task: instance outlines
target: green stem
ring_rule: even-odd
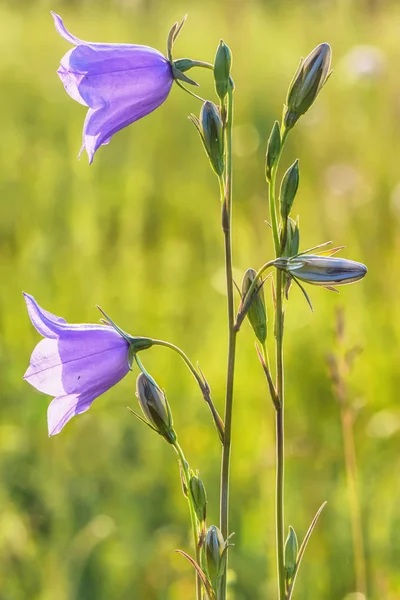
[[[225,540],[229,534],[229,485],[231,442],[234,376],[235,362],[236,340],[234,298],[232,264],[232,246],[231,233],[232,211],[232,133],[233,111],[233,92],[230,87],[228,94],[228,109],[226,127],[226,178],[225,191],[222,208],[222,224],[224,236],[226,281],[228,317],[228,360],[226,386],[225,417],[225,430],[222,454],[220,500],[220,530]],[[221,600],[226,600],[226,570],[221,587]]]
[[[284,369],[283,346],[284,317],[283,298],[283,275],[281,270],[277,269],[275,324],[276,352],[276,388],[279,404],[276,410],[276,544],[279,600],[285,600],[285,576],[284,553]],[[281,241],[279,235],[279,231],[276,207],[276,177],[280,159],[288,131],[282,130],[281,150],[275,166],[272,171],[271,181],[269,187],[269,207],[276,259],[281,255]]]
[[[196,514],[190,494],[190,475],[188,465],[182,450],[178,442],[175,441],[174,448],[178,455],[182,470],[187,491],[187,496],[191,521],[193,534],[193,540],[195,548],[195,558],[198,565],[200,566],[200,558],[199,535]],[[196,575],[196,600],[202,600],[202,584],[199,575]]]
[[[276,389],[279,400],[279,406],[276,410],[276,531],[277,559],[279,594],[280,600],[284,600],[285,596],[285,579],[284,556],[284,373],[283,350],[283,328],[284,324],[282,271],[277,270],[276,311],[276,376],[277,382]]]
[[[177,346],[169,342],[162,340],[152,339],[153,345],[156,345],[166,347],[177,353],[185,363],[196,380],[202,392],[203,396],[209,407],[213,417],[221,442],[223,441],[224,435],[224,425],[212,401],[209,388],[206,382],[200,375],[186,354]]]

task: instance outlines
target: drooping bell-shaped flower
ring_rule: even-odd
[[[146,338],[132,338],[121,335],[112,327],[99,324],[70,324],[40,307],[32,296],[24,294],[29,316],[34,327],[44,338],[37,345],[32,353],[29,366],[24,376],[25,380],[38,390],[55,397],[48,407],[48,425],[49,435],[56,435],[72,417],[87,410],[95,399],[117,383],[129,372],[129,361],[130,353],[150,346],[152,341],[145,342]]]
[[[83,139],[81,151],[86,150],[91,164],[95,153],[100,146],[109,142],[112,136],[120,130],[150,113],[162,104],[167,98],[176,75],[170,61],[157,50],[147,46],[128,44],[113,44],[86,42],[76,37],[67,31],[60,16],[52,12],[56,29],[60,35],[74,46],[62,59],[58,73],[68,94],[75,100],[89,108],[83,128]]]

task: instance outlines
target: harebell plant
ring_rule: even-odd
[[[180,484],[188,504],[193,540],[193,553],[179,550],[194,568],[196,581],[194,592],[196,600],[225,600],[227,596],[227,566],[232,534],[229,523],[230,473],[236,344],[242,324],[247,319],[254,331],[257,351],[274,409],[276,430],[276,543],[278,600],[290,600],[305,550],[325,502],[319,508],[303,540],[299,542],[295,529],[290,525],[285,542],[284,493],[284,321],[292,283],[297,285],[312,310],[307,283],[336,291],[337,286],[355,282],[365,277],[366,268],[363,264],[334,256],[342,247],[330,248],[330,242],[320,243],[308,250],[300,250],[299,219],[292,216],[300,180],[299,160],[289,167],[278,186],[278,169],[287,138],[299,120],[311,107],[330,76],[331,48],[325,43],[319,45],[300,64],[289,87],[281,121],[274,122],[266,147],[267,217],[272,235],[274,256],[261,256],[257,268],[248,268],[244,274],[237,303],[233,275],[232,223],[233,189],[232,137],[234,118],[234,89],[231,50],[223,41],[219,42],[213,63],[189,58],[173,60],[172,51],[185,20],[174,24],[168,35],[166,56],[151,47],[129,44],[88,42],[71,35],[58,15],[53,14],[56,30],[72,47],[62,59],[58,74],[69,96],[88,108],[83,130],[82,150],[86,150],[90,163],[101,146],[109,143],[114,134],[158,108],[168,97],[174,84],[191,95],[201,106],[190,115],[218,183],[222,237],[225,256],[227,311],[227,364],[223,419],[213,402],[209,383],[202,372],[177,345],[168,341],[126,333],[102,310],[102,324],[71,324],[41,308],[32,296],[24,294],[30,320],[43,338],[33,351],[25,379],[39,391],[54,396],[47,413],[49,435],[58,434],[71,418],[89,409],[96,398],[115,385],[132,371],[137,369],[136,391],[140,412],[130,409],[134,416],[173,448],[179,464]],[[199,472],[191,467],[178,441],[170,404],[165,392],[145,368],[141,357],[154,346],[161,346],[178,354],[193,376],[210,411],[222,451],[218,526],[207,522],[207,492]],[[216,90],[214,99],[203,99],[188,87],[198,85],[185,73],[196,67],[209,69]],[[275,356],[270,357],[267,350],[268,335],[275,338]],[[273,313],[273,325],[268,327],[267,312]],[[269,295],[264,284],[269,277],[272,283]]]

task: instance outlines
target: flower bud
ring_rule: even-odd
[[[264,294],[263,287],[262,287],[253,293],[253,297],[247,313],[248,318],[256,336],[261,343],[264,344],[267,336],[267,317]],[[255,278],[256,272],[254,269],[250,268],[244,274],[242,282],[242,296],[244,299],[251,285]]]
[[[281,150],[281,138],[280,127],[278,121],[275,121],[268,142],[266,156],[266,179],[270,183],[272,174],[272,169],[276,166]]]
[[[231,53],[229,47],[221,40],[216,53],[214,64],[214,76],[216,92],[222,102],[225,98],[229,88],[230,73],[232,60]]]
[[[144,373],[140,373],[137,378],[136,387],[136,394],[143,413],[149,425],[167,441],[173,445],[176,441],[176,435],[173,426],[172,417],[168,403],[164,394],[148,379]]]
[[[194,114],[189,117],[197,129],[212,167],[217,176],[222,176],[224,169],[224,151],[223,126],[219,111],[216,105],[209,101],[205,101],[202,107],[199,120]]]
[[[198,472],[197,475],[193,475],[190,480],[190,492],[197,518],[202,524],[206,519],[206,512],[207,500],[205,488],[202,480],[198,476]]]
[[[298,543],[296,534],[293,528],[289,525],[289,531],[288,536],[285,543],[285,577],[288,584],[295,572],[297,560],[298,550]]]
[[[303,116],[314,102],[321,89],[326,82],[330,74],[331,58],[331,49],[328,43],[323,43],[318,46],[308,55],[306,59],[301,61],[300,66],[291,83],[288,91],[284,116],[284,124],[287,129],[292,128],[302,114]]]
[[[282,180],[280,194],[280,209],[281,215],[284,220],[289,216],[297,191],[299,183],[299,162],[297,158],[292,166],[285,173]]]
[[[310,284],[327,287],[338,285],[343,285],[355,282],[363,278],[367,272],[366,266],[361,263],[345,259],[329,256],[305,254],[286,259],[287,258],[280,258],[274,261],[275,266],[289,273],[294,278]]]
[[[287,234],[285,247],[283,255],[287,257],[292,257],[297,255],[299,250],[299,226],[298,221],[295,221],[289,217],[287,219]]]
[[[205,560],[207,573],[215,591],[218,593],[220,579],[224,573],[226,565],[226,553],[227,545],[219,529],[215,526],[211,526],[207,532],[204,545],[205,547]]]

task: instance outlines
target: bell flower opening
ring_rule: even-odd
[[[58,434],[72,417],[88,410],[95,399],[119,382],[129,372],[128,357],[130,344],[110,326],[91,324],[70,324],[40,307],[32,296],[24,293],[28,314],[33,325],[43,338],[34,349],[24,379],[39,391],[55,397],[48,407],[48,430],[50,436]]]
[[[63,38],[74,46],[62,59],[58,74],[67,92],[73,99],[89,108],[84,124],[82,146],[79,156],[85,149],[89,158],[89,163],[92,163],[95,153],[101,145],[108,144],[114,134],[158,108],[168,98],[174,79],[173,69],[167,58],[160,52],[148,46],[129,44],[87,42],[74,36],[66,29],[60,16],[52,12],[56,29]]]

